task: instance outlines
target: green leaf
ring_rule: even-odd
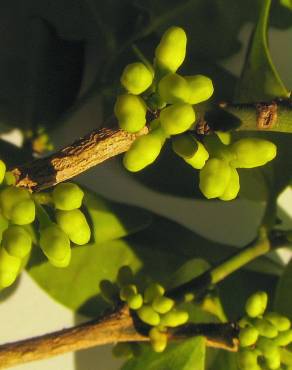
[[[107,306],[100,296],[99,284],[104,278],[115,282],[118,269],[124,265],[129,265],[133,270],[138,283],[143,288],[149,281],[158,281],[164,285],[168,283],[170,275],[190,259],[195,258],[203,258],[212,263],[217,263],[234,253],[238,249],[210,241],[169,220],[153,215],[153,222],[149,227],[125,238],[101,243],[72,248],[72,260],[70,266],[64,269],[53,267],[44,257],[39,248],[34,248],[33,255],[27,267],[30,274],[43,289],[56,300],[73,310],[81,312],[86,315],[95,317],[101,313]],[[283,268],[276,263],[265,258],[262,258],[247,267],[262,271],[279,274]],[[262,276],[261,272],[251,276]]]
[[[155,353],[151,348],[145,348],[143,352],[139,357],[131,359],[122,367],[122,370],[142,370],[140,369],[154,370],[204,370],[205,364],[205,339],[201,337],[196,337],[182,342],[178,344],[170,344],[164,352],[160,354]]]
[[[198,258],[195,258],[188,261],[184,264],[169,277],[169,280],[166,285],[168,289],[172,289],[189,281],[194,278],[198,276],[210,268],[210,264],[206,261],[202,259]]]
[[[237,91],[237,94],[235,100],[239,102],[252,102],[272,99],[276,97],[288,98],[289,93],[282,82],[273,64],[268,47],[267,34],[268,22],[271,0],[260,0],[261,8],[259,17],[252,36],[251,36],[248,53],[246,57],[245,63]]]
[[[121,238],[132,233],[134,233],[144,228],[148,227],[152,220],[151,214],[148,211],[131,206],[124,205],[114,202],[109,201],[100,196],[95,193],[85,190],[85,194],[83,203],[90,219],[92,234],[94,242],[98,244],[115,239]]]
[[[280,0],[281,4],[287,8],[291,10],[292,10],[292,0]]]
[[[206,369],[211,370],[227,370],[225,369],[232,370],[238,370],[238,367],[236,359],[236,353],[232,353],[227,351],[218,350],[216,355],[215,360],[213,360],[211,365]]]
[[[34,129],[40,125],[50,125],[62,112],[68,108],[75,99],[81,84],[84,50],[84,42],[76,41],[66,41],[60,38],[50,24],[41,17],[37,17],[35,13],[24,15],[15,8],[16,2],[10,2],[2,14],[6,21],[6,33],[12,35],[11,40],[6,44],[5,40],[0,39],[2,51],[0,65],[0,78],[1,82],[0,99],[0,122],[4,129],[11,127],[19,127],[27,130]]]
[[[283,274],[280,279],[277,286],[274,303],[274,310],[284,315],[287,315],[290,319],[292,316],[292,297],[291,293],[292,289],[292,260],[291,260],[285,269]]]

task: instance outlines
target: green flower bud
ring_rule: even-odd
[[[130,309],[135,310],[137,310],[141,308],[143,304],[143,298],[141,294],[135,294],[130,296],[129,296],[127,300],[127,303]]]
[[[229,183],[231,175],[231,168],[226,161],[216,158],[212,158],[207,161],[205,165],[200,171],[199,177],[200,177],[199,187],[204,196],[209,199],[219,197],[223,195]]]
[[[82,204],[83,196],[84,198],[84,193],[81,188],[77,185],[76,184],[67,182],[68,183],[61,183],[55,186],[52,195],[55,208],[60,210],[67,211],[80,208]]]
[[[164,314],[170,311],[173,307],[175,303],[172,299],[171,299],[167,297],[161,296],[155,298],[152,303],[152,306],[155,311],[161,314]]]
[[[267,140],[256,138],[245,138],[237,141],[231,145],[231,149],[235,156],[235,159],[231,161],[232,166],[239,168],[252,168],[264,165],[275,158],[277,153],[277,148],[275,144]]]
[[[3,234],[2,245],[11,256],[17,257],[21,259],[23,258],[30,252],[32,244],[32,240],[30,235],[23,227],[15,225],[11,225],[8,229],[5,230]]]
[[[189,316],[187,312],[183,311],[175,310],[171,310],[173,311],[170,311],[161,316],[160,325],[163,327],[176,327],[185,324],[188,320]]]
[[[31,198],[29,193],[28,190],[22,188],[18,188],[14,186],[8,186],[1,191],[0,196],[0,204],[3,214],[6,218],[10,220],[11,218],[11,214],[13,211],[14,207],[18,207],[16,206],[23,201],[30,200]]]
[[[240,319],[238,323],[240,328],[244,328],[249,326],[253,326],[251,321],[248,317],[244,317]]]
[[[250,296],[247,301],[245,307],[246,313],[247,311],[248,316],[253,318],[262,315],[266,309],[267,305],[268,299],[267,293],[260,291],[259,291]]]
[[[147,107],[142,98],[138,96],[130,94],[126,94],[120,95],[117,99],[114,107],[114,111],[115,115],[118,119],[120,128],[124,130],[132,133],[137,132],[145,126],[146,122],[146,117]]]
[[[160,139],[161,143],[162,147],[163,146],[167,137],[167,135],[161,126],[160,120],[158,119],[154,120],[153,120],[150,125],[151,126],[150,133],[151,135],[156,137]]]
[[[177,103],[167,107],[161,111],[160,117],[161,125],[167,135],[176,135],[186,131],[190,128],[195,121],[195,112],[190,104],[182,103]]]
[[[57,267],[66,267],[70,264],[71,254],[70,241],[68,237],[59,226],[53,224],[40,230],[40,246],[42,250],[52,264]]]
[[[0,247],[0,290],[9,286],[14,282],[18,275],[21,265],[21,259],[17,257],[12,256],[2,247]]]
[[[35,204],[33,200],[32,199],[28,199],[20,202],[13,207],[10,214],[10,218],[11,222],[17,225],[26,225],[32,223],[35,219]]]
[[[276,327],[278,331],[286,331],[290,329],[291,325],[291,323],[289,319],[275,312],[270,312],[266,314],[265,313],[264,318],[271,323]]]
[[[279,349],[280,348],[274,347],[264,354],[266,365],[267,365],[269,369],[274,370],[278,369],[280,367],[281,363],[281,357]]]
[[[214,135],[209,135],[204,138],[204,144],[210,155],[210,157],[214,157],[227,161],[228,163],[234,159],[235,157],[229,147],[222,143],[221,139],[217,135],[213,134]]]
[[[269,339],[265,337],[260,336],[258,339],[257,344],[256,343],[257,348],[263,356],[268,356],[270,352],[271,353],[272,353],[276,351],[278,347],[277,346],[274,339]]]
[[[175,73],[171,73],[163,77],[160,81],[158,85],[158,91],[162,99],[166,102],[170,104],[181,103],[187,103],[189,98],[189,88],[188,84],[185,79],[181,76]]]
[[[235,168],[231,167],[231,169],[230,178],[227,186],[224,192],[219,198],[220,199],[225,201],[229,201],[234,199],[236,198],[238,194],[240,189],[240,185],[239,176],[237,171]]]
[[[178,135],[172,138],[172,147],[176,154],[185,160],[185,162],[192,166],[194,168],[199,169],[203,168],[205,164],[209,157],[209,153],[205,148],[203,144],[202,144],[190,135],[186,134],[181,134],[183,135]]]
[[[10,185],[15,185],[16,183],[16,179],[13,173],[9,171],[8,170],[5,174],[4,179],[4,184],[9,186]]]
[[[267,367],[271,370],[279,370],[280,364],[281,366],[281,361],[280,354],[277,355],[273,357],[266,358],[266,363]]]
[[[136,172],[141,170],[149,165],[154,162],[160,153],[163,143],[161,139],[160,132],[157,132],[157,129],[151,131],[146,135],[138,137],[131,146],[124,156],[123,163],[126,169],[132,172]]]
[[[113,304],[117,302],[119,298],[119,288],[109,280],[102,280],[99,285],[100,288],[100,292],[104,300],[110,304]]]
[[[127,265],[125,265],[121,267],[118,272],[117,281],[120,287],[131,284],[133,284],[134,280],[134,277],[132,269]]]
[[[241,328],[239,335],[240,346],[243,347],[251,346],[251,345],[255,344],[258,338],[259,334],[258,330],[256,328],[252,327],[246,327],[242,329]]]
[[[0,241],[2,240],[2,236],[4,231],[8,228],[9,223],[8,221],[0,211]]]
[[[137,294],[137,286],[133,284],[128,284],[130,285],[123,286],[120,291],[120,298],[122,301],[126,301],[132,296]]]
[[[85,215],[78,209],[74,209],[69,211],[64,211],[58,210],[56,213],[56,219],[57,223],[60,227],[68,236],[72,242],[78,245],[83,245],[88,243],[90,239],[91,235],[91,231],[86,219]]]
[[[222,143],[227,146],[228,145],[231,143],[231,136],[230,132],[220,131],[216,131],[215,133],[219,138]]]
[[[144,302],[147,303],[151,303],[156,298],[164,295],[165,291],[164,287],[157,283],[152,283],[148,285],[144,292]]]
[[[265,337],[268,338],[274,338],[278,335],[278,331],[276,327],[272,324],[264,319],[255,319],[254,324],[255,327],[258,331],[260,335]]]
[[[1,185],[4,179],[6,170],[6,166],[4,162],[1,159],[0,162],[0,183]]]
[[[239,351],[237,357],[238,364],[240,369],[245,370],[253,370],[258,369],[257,356],[257,355],[254,351],[245,349]]]
[[[212,95],[214,91],[214,89],[213,84],[211,79],[203,75],[194,75],[192,76],[185,76],[185,80],[187,81],[189,88],[190,92],[189,96],[188,103],[193,104],[197,104],[209,99]]]
[[[185,59],[187,38],[185,32],[182,28],[178,27],[170,27],[163,35],[161,40],[155,51],[155,62],[157,66],[163,70],[174,72],[178,69]]]
[[[147,324],[152,326],[156,326],[159,325],[160,321],[160,317],[158,313],[154,311],[152,307],[148,305],[144,305],[139,309],[137,310],[137,314],[141,321],[142,321]]]
[[[286,346],[292,343],[292,330],[290,329],[288,330],[279,332],[277,337],[274,340],[275,345],[280,346]]]
[[[153,78],[153,74],[149,70],[142,62],[137,62],[127,65],[124,70],[121,77],[121,83],[126,90],[132,94],[138,95],[145,91],[152,84]]]
[[[167,333],[164,333],[160,331],[156,328],[152,328],[149,332],[149,334],[150,342],[154,351],[160,353],[164,351],[167,345]]]

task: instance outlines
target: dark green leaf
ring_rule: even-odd
[[[236,353],[232,353],[227,351],[220,350],[218,351],[214,361],[213,360],[211,366],[207,367],[208,370],[227,370],[225,369],[232,370],[238,370],[238,367],[236,359]]]
[[[231,275],[219,284],[218,290],[224,310],[230,320],[236,320],[244,314],[245,303],[250,295],[259,290],[265,291],[268,293],[270,300],[269,305],[271,305],[275,291],[278,279],[278,277],[274,276],[241,269]]]
[[[241,102],[249,102],[273,99],[276,97],[288,97],[289,93],[283,84],[273,64],[268,47],[267,32],[269,13],[271,4],[271,0],[260,0],[261,8],[260,15],[250,40],[249,49],[239,84],[236,97],[236,101]]]
[[[149,347],[144,349],[143,353],[139,357],[129,360],[122,368],[122,370],[142,370],[140,369],[154,370],[204,370],[205,364],[205,339],[201,337],[197,337],[182,342],[178,344],[170,344],[164,352],[160,354],[155,353]]]
[[[29,6],[25,9],[16,1],[12,1],[6,6],[1,8],[0,17],[1,23],[5,22],[5,29],[10,38],[0,37],[1,50],[0,73],[1,86],[0,95],[0,120],[2,125],[20,127],[28,130],[37,126],[50,124],[65,110],[69,107],[75,98],[80,87],[83,64],[84,45],[82,42],[64,41],[57,35],[55,30],[48,22],[41,18],[37,18],[35,13],[31,14],[32,10]],[[19,6],[23,10],[19,12]]]
[[[274,302],[274,310],[278,312],[288,316],[290,319],[292,316],[292,294],[291,296],[292,288],[292,261],[290,261],[285,270],[278,283]]]

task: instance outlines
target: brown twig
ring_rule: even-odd
[[[149,129],[145,126],[142,130],[135,134],[129,133],[119,129],[104,128],[93,131],[69,146],[64,148],[48,157],[34,160],[30,163],[14,168],[12,171],[16,178],[16,185],[27,188],[31,191],[38,191],[47,188],[74,177],[94,166],[108,159],[127,151],[133,142],[137,137],[146,134]]]
[[[79,350],[101,345],[118,342],[149,341],[149,337],[138,330],[137,325],[134,321],[127,307],[123,306],[116,311],[106,316],[102,319],[88,322],[74,327],[32,338],[0,346],[0,369],[7,368],[19,364],[44,359],[65,353]],[[237,336],[238,332],[236,326],[230,322],[225,324],[191,324],[183,326],[169,334],[169,340],[178,340],[196,336],[205,336],[207,341],[207,345],[211,347],[222,348],[232,351],[236,351],[238,344]]]
[[[12,171],[16,178],[16,185],[27,188],[31,191],[38,191],[50,187],[74,177],[108,159],[127,151],[133,142],[137,137],[148,133],[148,129],[146,125],[139,133],[132,134],[119,129],[105,128],[95,130],[68,146],[48,157],[35,160],[27,164],[16,167]],[[292,104],[290,99],[266,103],[244,104],[231,104],[223,103],[199,117],[199,121],[196,127],[196,131],[198,135],[204,135],[208,134],[210,130],[260,130],[282,132],[292,132],[291,115]]]

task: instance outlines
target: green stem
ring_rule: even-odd
[[[265,254],[270,251],[271,247],[270,243],[264,230],[265,229],[260,229],[260,235],[257,240],[250,245],[245,248],[235,255],[225,261],[218,266],[210,270],[209,273],[211,276],[211,281],[213,285],[221,281],[229,275],[258,257]]]
[[[275,132],[292,133],[292,99],[286,99],[284,100],[277,100],[270,102],[262,102],[247,104],[231,104],[223,103],[214,109],[206,113],[204,118],[208,125],[214,130],[221,130],[225,131],[229,130],[248,131],[268,131]]]
[[[185,294],[190,292],[194,294],[194,296],[203,294],[213,285],[221,281],[256,258],[265,254],[270,251],[273,246],[266,232],[266,228],[261,228],[257,239],[245,248],[240,251],[223,262],[184,284],[167,292],[167,296],[177,299],[183,298]],[[276,236],[273,240],[277,246],[278,238]]]
[[[146,66],[151,72],[154,76],[154,70],[152,65],[149,61],[137,46],[138,45],[134,44],[132,46],[133,51],[136,55]]]

